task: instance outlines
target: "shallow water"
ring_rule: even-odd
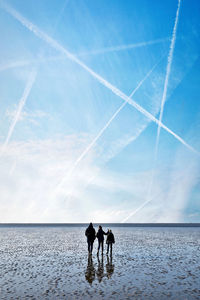
[[[95,239],[93,255],[88,257],[86,239],[84,235],[85,228],[62,227],[52,228],[39,227],[31,228],[0,228],[0,299],[110,299],[200,299],[200,228],[113,228],[116,241],[114,245],[112,257],[104,255],[96,257],[97,243]]]

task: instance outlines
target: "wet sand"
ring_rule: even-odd
[[[93,255],[88,257],[86,239],[84,235],[85,228],[81,227],[74,228],[70,227],[62,228],[47,228],[41,227],[37,228],[0,228],[0,299],[110,299],[196,299],[200,299],[200,228],[112,228],[115,235],[116,243],[113,248],[113,253],[112,257],[106,255],[106,250],[103,255],[97,256],[97,243],[95,239]]]

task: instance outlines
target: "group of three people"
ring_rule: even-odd
[[[91,222],[85,232],[86,238],[87,236],[88,250],[88,251],[91,255],[93,248],[93,244],[96,237],[97,237],[98,241],[98,248],[97,255],[99,254],[100,246],[102,250],[102,254],[103,254],[104,246],[104,235],[107,235],[106,243],[107,245],[107,253],[108,255],[110,249],[110,254],[112,254],[112,244],[115,243],[115,239],[113,234],[111,230],[109,228],[107,232],[104,232],[101,225],[99,225],[99,228],[97,234],[96,233],[92,223]]]

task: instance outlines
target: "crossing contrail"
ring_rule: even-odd
[[[115,112],[109,120],[102,129],[101,129],[97,135],[88,146],[77,159],[74,164],[73,166],[68,173],[61,181],[58,185],[57,188],[63,184],[63,183],[70,175],[76,167],[78,164],[85,156],[95,144],[100,137],[102,136],[105,131],[123,108],[124,108],[127,103],[128,102],[123,102],[120,106]],[[130,98],[133,96],[143,83],[151,74],[153,71],[158,65],[160,63],[164,56],[162,56],[144,77],[139,83],[137,86],[132,92],[129,97]]]
[[[80,66],[100,82],[104,86],[111,90],[114,94],[118,96],[131,105],[145,116],[171,134],[184,145],[195,153],[200,155],[200,153],[191,146],[185,142],[185,141],[166,126],[159,120],[157,119],[150,113],[133,100],[116,87],[110,83],[86,65],[74,55],[67,50],[55,40],[50,37],[42,31],[35,25],[25,18],[14,9],[10,6],[2,2],[1,4],[5,10],[21,23],[21,24],[27,28],[37,36],[43,40],[47,43],[52,47],[65,55],[66,57]]]
[[[11,137],[15,127],[20,117],[21,112],[24,106],[29,95],[36,78],[36,74],[37,74],[36,70],[32,70],[32,71],[30,74],[26,85],[21,99],[20,99],[16,113],[11,124],[5,141],[2,147],[1,153],[0,157],[2,155]]]
[[[170,38],[160,38],[162,39],[157,39],[144,42],[140,42],[131,44],[120,45],[118,46],[106,47],[99,49],[91,51],[84,52],[77,54],[77,56],[94,55],[101,54],[109,52],[115,52],[125,50],[142,47],[146,46],[151,45],[162,43],[170,40],[168,39]]]
[[[160,125],[162,121],[163,113],[164,109],[164,105],[166,101],[168,84],[170,74],[174,51],[176,38],[177,28],[179,16],[181,0],[178,0],[178,7],[176,12],[176,16],[171,40],[169,53],[168,58],[168,62],[167,66],[163,93],[161,102],[161,106],[159,118],[158,128],[157,133],[155,150],[154,159],[154,165],[155,165],[157,158],[159,141],[160,133]],[[154,180],[154,167],[153,169],[147,194],[147,200],[140,206],[135,210],[127,217],[122,221],[125,222],[139,211],[147,204],[152,200],[150,197]]]

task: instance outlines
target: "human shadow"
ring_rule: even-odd
[[[87,267],[85,273],[85,278],[91,286],[95,278],[95,270],[93,262],[92,255],[90,254],[88,254],[88,262]]]

